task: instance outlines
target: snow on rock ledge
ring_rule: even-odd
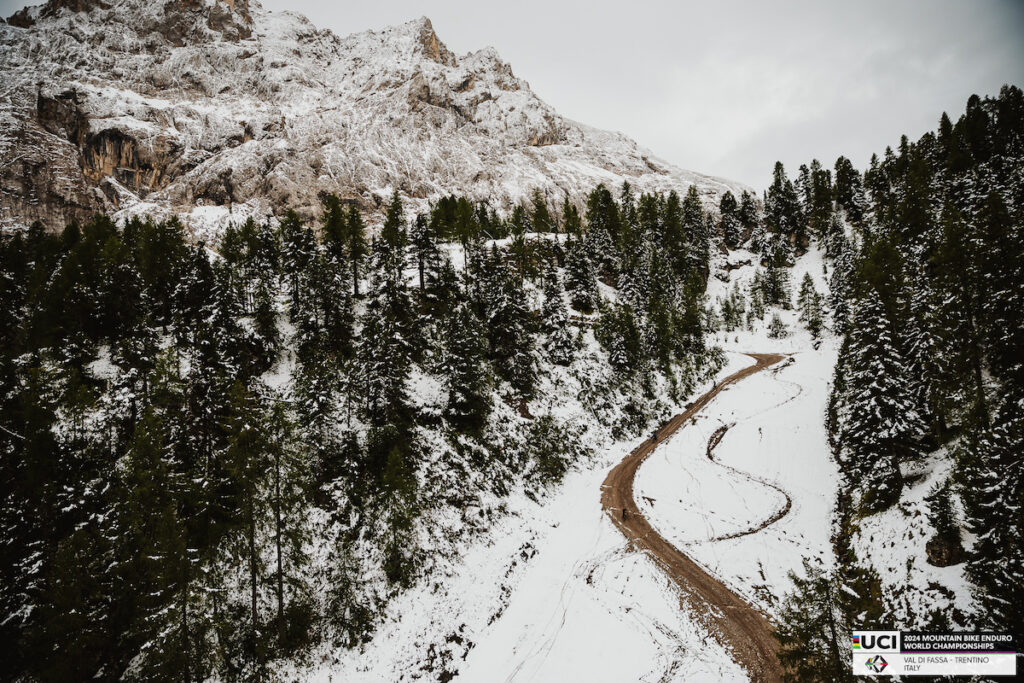
[[[417,209],[439,194],[452,192],[499,201],[505,209],[540,188],[554,204],[567,194],[575,200],[599,182],[617,186],[627,179],[638,191],[685,191],[693,183],[709,204],[737,184],[675,168],[620,134],[596,130],[564,118],[532,92],[491,47],[458,57],[440,41],[427,17],[397,26],[341,38],[292,12],[267,12],[254,0],[52,0],[47,5],[21,10],[0,26],[0,74],[8,87],[0,96],[0,225],[26,224],[39,218],[54,229],[99,210],[125,215],[149,208],[194,222],[207,213],[195,207],[246,205],[258,213],[275,213],[289,206],[310,217],[318,213],[320,192],[333,192],[374,212],[395,188]]]

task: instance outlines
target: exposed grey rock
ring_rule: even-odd
[[[257,2],[212,0],[52,0],[48,4],[19,11],[0,30],[0,74],[9,87],[0,93],[0,226],[42,220],[53,229],[101,210],[123,217],[138,213],[176,214],[199,230],[252,214],[266,215],[291,207],[310,218],[319,212],[319,195],[331,191],[374,212],[395,188],[418,210],[443,192],[497,200],[503,210],[539,189],[556,205],[566,194],[576,201],[599,182],[617,186],[627,179],[637,191],[682,191],[695,183],[710,207],[727,188],[739,192],[736,184],[679,169],[657,158],[623,135],[593,129],[562,117],[536,95],[491,48],[456,57],[438,38],[428,19],[340,38],[292,12],[266,12]]]

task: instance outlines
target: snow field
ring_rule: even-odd
[[[794,353],[795,362],[785,361],[726,388],[688,424],[663,445],[639,468],[633,494],[644,515],[661,534],[754,605],[771,613],[776,600],[789,588],[788,571],[800,568],[803,556],[815,556],[830,562],[831,519],[838,474],[830,457],[822,417],[828,394],[827,378],[835,357],[834,344],[824,344],[821,350]],[[713,433],[722,426],[729,427],[713,452],[714,463],[705,455]],[[788,494],[791,505],[785,515],[761,530],[760,526],[786,509]],[[764,345],[758,351],[773,351]]]
[[[563,483],[538,503],[521,490],[503,500],[505,513],[484,534],[467,543],[459,558],[391,602],[373,640],[362,649],[323,650],[313,668],[294,671],[297,678],[319,682],[436,679],[446,671],[465,681],[656,681],[661,680],[746,681],[745,673],[682,606],[677,591],[652,560],[627,548],[625,540],[601,511],[599,490],[609,470],[647,435],[600,450],[593,462],[567,474]],[[733,359],[718,375],[717,380],[743,366],[742,360]],[[711,387],[710,382],[697,390],[698,395]]]
[[[610,469],[645,438],[647,434],[598,450],[593,462],[569,473],[561,485],[537,502],[520,490],[502,501],[503,512],[486,532],[466,543],[458,558],[440,563],[441,571],[392,601],[374,639],[361,650],[325,651],[313,672],[301,676],[316,681],[435,680],[446,672],[466,681],[551,681],[746,680],[745,672],[682,605],[677,590],[648,556],[633,552],[600,509],[600,487]],[[693,421],[653,453],[638,472],[634,497],[660,533],[754,604],[769,611],[789,585],[787,571],[799,568],[802,555],[830,558],[829,532],[838,474],[829,456],[822,420],[838,341],[829,339],[815,352],[810,336],[799,327],[794,310],[781,313],[793,334],[782,340],[767,339],[764,320],[754,329],[710,337],[730,351],[716,381],[754,363],[743,351],[794,353],[792,364],[763,371],[721,392]],[[541,394],[550,396],[545,409],[565,419],[578,412],[569,378],[556,373]],[[792,498],[792,508],[782,519],[752,535],[712,542],[708,539],[753,529],[786,505],[785,496],[757,479],[777,484]],[[797,261],[793,280],[810,271],[824,292],[820,254],[813,252]],[[722,424],[732,425],[715,450],[715,463],[706,458],[708,438]],[[755,270],[746,266],[730,274],[745,287]],[[712,278],[709,301],[733,286]],[[460,246],[451,246],[451,259],[460,267]],[[696,397],[711,387],[710,382],[694,391]]]
[[[942,449],[912,469],[904,468],[904,475],[907,481],[899,503],[894,507],[861,520],[859,530],[853,537],[859,556],[877,570],[883,586],[892,596],[890,607],[902,623],[913,623],[917,620],[926,620],[929,611],[947,604],[966,618],[975,606],[970,585],[966,580],[963,563],[948,567],[936,567],[928,563],[925,545],[935,532],[927,517],[925,497],[933,487],[949,477],[955,465],[947,449]],[[963,545],[969,549],[974,541],[973,535],[962,530]]]

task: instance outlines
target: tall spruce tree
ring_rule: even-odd
[[[736,248],[740,245],[741,232],[743,227],[739,216],[739,206],[733,194],[728,191],[722,195],[719,206],[719,232],[726,245],[730,248]]]
[[[822,309],[823,297],[817,291],[810,273],[804,273],[797,299],[797,307],[799,311],[799,318],[814,339],[819,338],[823,327],[823,313]]]
[[[783,235],[789,239],[794,246],[801,248],[806,246],[806,224],[798,193],[792,182],[786,175],[782,162],[776,162],[773,174],[773,181],[766,193],[764,201],[765,222],[769,231]]]
[[[540,318],[541,330],[545,336],[543,344],[549,360],[558,365],[569,365],[572,361],[579,343],[570,326],[564,299],[564,292],[557,269],[552,262],[545,273],[544,300]]]
[[[963,472],[967,526],[978,537],[966,567],[966,575],[974,585],[977,603],[975,614],[980,627],[1013,632],[1017,638],[1024,637],[1024,557],[1020,551],[1020,540],[1024,530],[1024,405],[1019,400],[1008,401],[994,416],[992,424],[971,432],[960,449],[958,459]]]
[[[526,295],[521,283],[495,249],[491,252],[488,262],[488,274],[483,294],[483,319],[487,333],[489,352],[498,374],[509,383],[520,398],[529,398],[533,391],[536,375],[534,355],[533,320],[526,302]]]
[[[887,508],[898,500],[903,484],[899,466],[903,460],[917,456],[919,452],[917,440],[922,432],[922,425],[912,396],[904,358],[897,347],[892,324],[875,290],[869,290],[856,307],[845,371],[847,392],[843,400],[843,417],[842,440],[848,451],[845,461],[848,476],[856,480],[863,511],[872,512]]]
[[[362,264],[368,250],[365,234],[366,230],[361,214],[355,205],[349,207],[345,221],[345,250],[351,272],[352,294],[356,297],[360,297],[359,286]]]
[[[420,292],[422,296],[426,289],[428,274],[435,273],[440,255],[433,230],[425,216],[418,214],[414,222],[410,236],[410,244],[412,255],[417,267]]]
[[[835,577],[805,558],[803,564],[803,576],[790,572],[789,577],[794,587],[783,602],[775,635],[780,645],[779,660],[786,672],[785,680],[800,681],[812,679],[820,681],[841,682],[854,681],[849,665],[847,635],[852,625],[846,621],[841,604],[843,587]]]
[[[479,434],[485,423],[491,408],[489,369],[487,363],[487,341],[481,322],[467,302],[463,302],[448,316],[445,326],[445,346],[441,361],[441,369],[448,395],[445,414],[449,421],[460,431],[472,434]]]
[[[569,242],[566,257],[566,289],[570,298],[570,303],[575,310],[585,314],[592,313],[598,305],[600,300],[595,270],[592,262],[582,241],[577,239]]]

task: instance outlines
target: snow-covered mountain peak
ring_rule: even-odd
[[[639,191],[685,191],[693,183],[709,203],[735,184],[682,170],[658,159],[624,135],[595,130],[563,117],[533,92],[492,47],[458,56],[445,46],[426,17],[388,28],[339,37],[291,11],[268,11],[255,0],[52,0],[46,5],[22,10],[0,27],[0,75],[11,87],[0,100],[0,224],[28,223],[38,218],[54,227],[101,210],[124,216],[140,213],[175,214],[198,228],[293,208],[311,218],[319,212],[319,196],[330,191],[373,211],[396,189],[418,210],[440,194],[454,193],[492,201],[504,209],[540,190],[555,204],[568,195],[574,202],[599,183],[617,187],[627,180]]]
[[[439,39],[429,18],[424,16],[405,25],[411,29],[416,30],[416,40],[423,54],[433,61],[450,66],[455,63],[455,56]]]

